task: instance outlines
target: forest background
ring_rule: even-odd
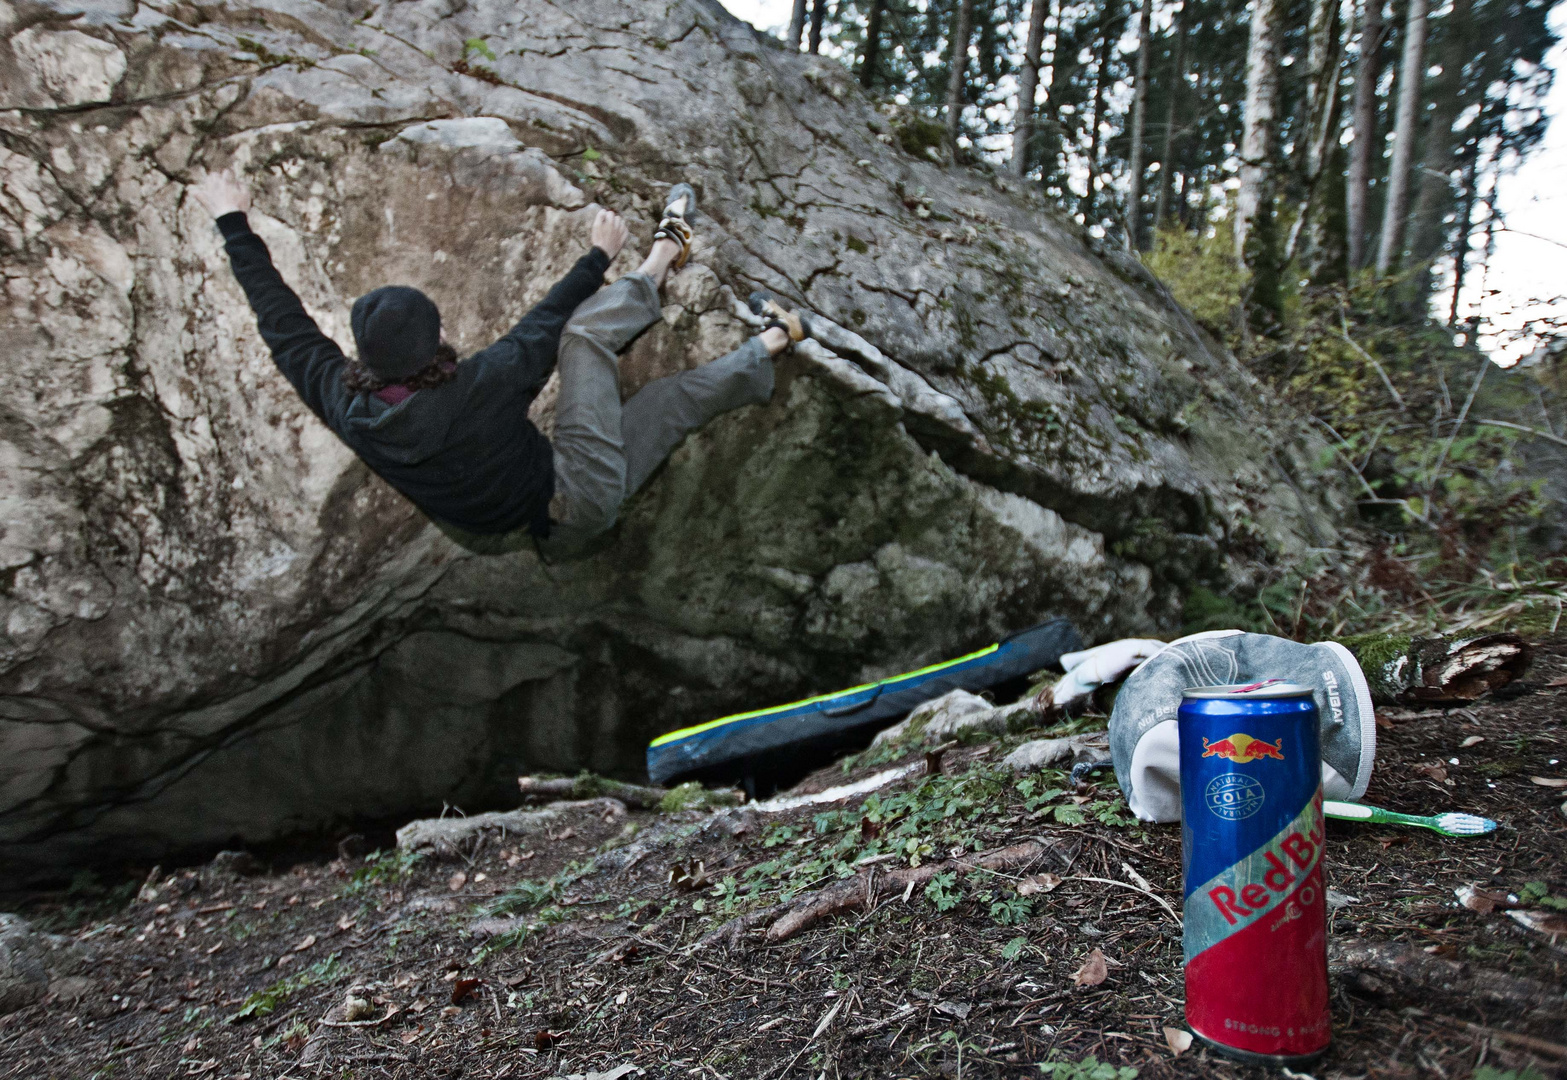
[[[726,5],[800,49],[848,67],[890,120],[886,138],[935,160],[984,169],[1081,225],[1096,244],[1133,251],[1203,325],[1318,425],[1331,446],[1320,465],[1355,490],[1362,530],[1351,552],[1322,550],[1292,563],[1255,599],[1194,595],[1186,605],[1189,626],[1239,625],[1298,636],[1366,630],[1559,629],[1567,585],[1561,493],[1549,477],[1567,466],[1563,403],[1567,310],[1548,273],[1528,275],[1539,291],[1519,292],[1519,266],[1563,265],[1556,221],[1510,199],[1546,144],[1560,6],[1547,0],[1132,0],[732,0]]]

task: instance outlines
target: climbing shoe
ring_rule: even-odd
[[[672,265],[672,270],[677,271],[683,267],[689,259],[693,234],[687,218],[695,213],[697,201],[696,193],[689,183],[680,183],[671,188],[668,194],[662,218],[653,236],[654,241],[667,239],[679,244],[681,251]]]
[[[775,295],[761,289],[752,293],[748,299],[748,306],[753,313],[767,320],[764,328],[780,328],[787,334],[792,344],[812,336],[812,331],[809,321],[799,313],[783,306]]]

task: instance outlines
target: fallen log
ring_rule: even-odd
[[[1388,941],[1332,940],[1329,947],[1329,970],[1351,990],[1376,999],[1394,998],[1428,1004],[1434,996],[1476,1004],[1498,1005],[1536,1018],[1567,1016],[1567,995],[1561,987],[1432,955],[1417,946]]]
[[[669,789],[633,784],[584,773],[574,777],[554,777],[522,776],[518,778],[518,786],[525,798],[559,800],[584,800],[601,797],[615,798],[629,807],[640,809],[655,809],[670,794]]]
[[[915,867],[877,873],[874,868],[824,888],[797,896],[792,901],[735,918],[701,938],[694,947],[698,950],[721,942],[733,949],[745,933],[771,920],[763,939],[769,944],[784,941],[833,916],[873,907],[882,897],[903,893],[928,882],[938,874],[950,871],[964,873],[977,870],[1003,873],[1024,869],[1050,854],[1059,853],[1064,844],[1056,840],[1033,839],[974,856],[942,860]]]
[[[1532,660],[1532,649],[1519,635],[1508,633],[1489,634],[1472,638],[1413,638],[1408,635],[1377,633],[1344,638],[1340,642],[1354,654],[1368,680],[1373,702],[1380,705],[1409,704],[1465,704],[1524,677]]]

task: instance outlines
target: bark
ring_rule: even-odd
[[[1247,61],[1247,84],[1242,145],[1240,151],[1239,187],[1236,200],[1235,240],[1237,257],[1255,270],[1256,253],[1247,251],[1247,243],[1252,225],[1266,203],[1270,208],[1273,195],[1273,179],[1279,75],[1279,40],[1284,12],[1282,0],[1255,0],[1251,20]]]
[[[1369,204],[1371,175],[1380,152],[1377,142],[1377,86],[1381,73],[1381,53],[1388,27],[1383,18],[1383,0],[1362,0],[1363,10],[1354,89],[1353,130],[1349,171],[1346,183],[1346,209],[1347,259],[1351,271],[1365,266],[1370,221]]]
[[[1174,189],[1177,105],[1186,92],[1185,71],[1185,4],[1181,3],[1174,15],[1172,33],[1175,40],[1172,58],[1170,85],[1167,95],[1163,142],[1160,159],[1160,179],[1154,218],[1155,231],[1162,227],[1167,216],[1169,201]]]
[[[1434,956],[1417,946],[1389,941],[1346,940],[1334,938],[1329,943],[1329,971],[1356,993],[1378,999],[1411,1002],[1428,1008],[1432,998],[1448,999],[1470,1008],[1480,1005],[1527,1013],[1539,1018],[1567,1016],[1567,998],[1559,986]]]
[[[866,35],[861,63],[860,80],[861,86],[868,90],[875,86],[879,62],[886,0],[871,0],[867,20]],[[804,0],[797,0],[798,4]]]
[[[808,52],[813,55],[819,55],[826,10],[827,0],[813,0],[810,22],[809,43]]]
[[[1447,323],[1450,329],[1456,328],[1458,309],[1466,278],[1476,193],[1479,147],[1472,142],[1465,148],[1465,162],[1463,192],[1453,242],[1453,253],[1454,271]]]
[[[1532,662],[1533,648],[1514,633],[1497,633],[1470,639],[1413,639],[1403,635],[1375,633],[1343,639],[1343,644],[1354,654],[1368,682],[1373,701],[1378,704],[1454,705],[1472,702],[1525,676]]]
[[[787,42],[792,51],[799,51],[803,39],[806,17],[808,0],[793,0],[793,4],[788,31]]]
[[[1427,95],[1432,104],[1426,120],[1419,171],[1418,196],[1408,219],[1409,247],[1413,264],[1421,269],[1422,280],[1418,298],[1422,300],[1430,294],[1430,264],[1443,254],[1446,247],[1446,216],[1456,202],[1452,174],[1458,166],[1466,140],[1452,130],[1463,106],[1461,94],[1463,83],[1461,66],[1447,63]],[[1443,18],[1449,34],[1462,40],[1469,27],[1473,0],[1455,0],[1451,9]]]
[[[1129,183],[1126,210],[1127,245],[1130,250],[1142,250],[1141,235],[1144,158],[1144,139],[1146,116],[1148,71],[1151,48],[1151,23],[1153,0],[1142,0],[1139,24],[1139,40],[1134,87],[1133,111],[1128,160]]]
[[[1377,276],[1385,276],[1402,257],[1409,196],[1410,170],[1414,152],[1424,72],[1424,48],[1427,26],[1427,0],[1410,0],[1404,35],[1403,52],[1398,77],[1398,102],[1381,233],[1376,264]]]
[[[1081,207],[1085,220],[1091,224],[1097,210],[1097,199],[1101,168],[1101,131],[1106,105],[1105,97],[1115,37],[1114,30],[1119,0],[1103,0],[1098,37],[1099,42],[1093,91],[1091,100],[1090,145],[1088,153],[1089,169],[1086,192]]]
[[[580,800],[604,797],[616,799],[630,807],[641,809],[657,808],[670,793],[668,789],[628,783],[588,774],[575,777],[550,777],[524,776],[517,778],[520,791],[525,798],[542,798]]]
[[[1301,177],[1304,193],[1281,260],[1286,263],[1294,258],[1300,237],[1311,234],[1307,226],[1316,203],[1319,185],[1339,133],[1339,102],[1338,79],[1342,54],[1339,20],[1339,3],[1335,0],[1313,0],[1308,36],[1306,131],[1301,163]]]
[[[947,140],[955,155],[961,122],[974,0],[960,0],[955,11],[951,42],[949,77],[945,106],[946,110],[946,130]]]
[[[1029,17],[1028,32],[1020,83],[1017,114],[1013,142],[1012,172],[1021,178],[1029,172],[1032,155],[1031,151],[1039,76],[1042,65],[1042,53],[1045,22],[1051,0],[1032,0]]]

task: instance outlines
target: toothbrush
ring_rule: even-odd
[[[1465,837],[1490,833],[1496,829],[1496,823],[1490,819],[1465,813],[1450,812],[1432,816],[1408,815],[1375,807],[1346,802],[1327,800],[1323,802],[1323,811],[1326,817],[1343,820],[1358,820],[1384,824],[1397,824],[1423,827],[1450,837]]]

